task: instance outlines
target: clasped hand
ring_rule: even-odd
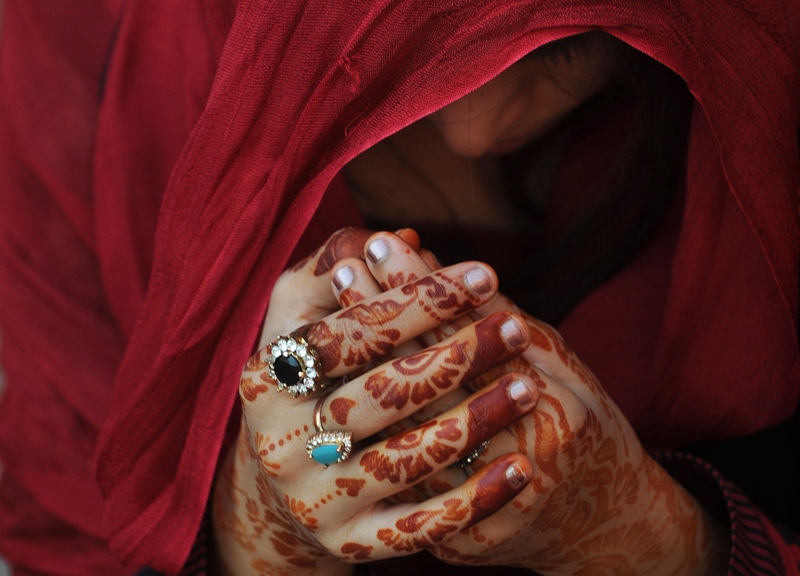
[[[520,566],[546,573],[617,573],[624,566],[632,573],[658,573],[642,567],[697,568],[714,539],[697,505],[646,455],[631,428],[591,374],[552,328],[527,316],[497,292],[497,278],[487,265],[470,261],[441,269],[412,233],[367,235],[362,231],[346,229],[336,234],[317,252],[281,276],[273,291],[259,350],[246,364],[240,386],[243,414],[240,437],[221,468],[213,508],[220,571],[234,574],[287,573],[348,574],[350,563],[409,554],[425,549],[451,563]],[[303,336],[316,349],[324,376],[341,382],[307,397],[280,393],[268,370],[268,342],[291,332]],[[314,430],[313,409],[324,393],[320,420],[326,430],[352,431],[353,451],[350,458],[326,468],[308,459],[304,445]],[[466,471],[451,466],[490,438],[489,446]],[[689,538],[675,527],[695,526]]]

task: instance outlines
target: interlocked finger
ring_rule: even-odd
[[[528,344],[526,326],[519,318],[503,312],[467,326],[443,342],[413,354],[387,362],[333,391],[326,402],[322,414],[323,424],[327,427],[345,427],[353,432],[355,440],[359,440],[381,431],[389,425],[415,413],[423,406],[449,392],[461,384],[522,353]]]
[[[383,504],[373,511],[375,523],[371,524],[354,521],[348,533],[349,540],[329,547],[339,552],[341,558],[351,561],[375,560],[411,554],[443,543],[499,510],[525,488],[532,475],[532,467],[528,460],[518,455],[503,455],[457,488],[421,503],[394,505]],[[384,527],[375,530],[374,524]]]
[[[397,288],[358,302],[313,324],[302,327],[294,332],[295,337],[302,337],[316,349],[320,359],[322,371],[329,377],[342,376],[369,362],[381,359],[397,346],[486,302],[496,291],[497,281],[493,271],[486,265],[474,262],[465,262],[437,271]]]
[[[483,442],[534,409],[539,397],[538,386],[532,378],[517,374],[510,374],[471,397],[457,407],[443,414],[438,418],[389,439],[370,446],[355,454],[348,460],[338,465],[336,471],[339,476],[365,478],[366,482],[360,492],[361,501],[377,500],[388,497],[428,477],[468,454]]]

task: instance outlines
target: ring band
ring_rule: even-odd
[[[321,372],[320,361],[317,353],[312,346],[301,337],[287,336],[280,336],[267,346],[267,361],[269,368],[269,376],[278,383],[278,391],[287,390],[294,398],[300,394],[307,395],[311,392],[323,389],[329,382]]]
[[[348,458],[352,449],[352,432],[344,430],[334,430],[328,431],[324,430],[321,420],[321,411],[327,395],[319,398],[315,406],[313,416],[316,433],[309,438],[306,444],[306,448],[309,458],[321,464],[326,468],[332,464],[342,462]]]
[[[470,465],[473,462],[478,459],[488,446],[490,441],[488,440],[483,442],[466,456],[457,461],[450,465],[450,468],[458,467],[463,469]]]

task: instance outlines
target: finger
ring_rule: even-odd
[[[497,280],[493,270],[484,264],[473,262],[465,262],[440,270],[397,288],[354,304],[313,324],[295,330],[296,335],[304,338],[314,346],[319,357],[324,374],[329,377],[342,376],[367,363],[384,357],[395,347],[484,303],[495,294]]]
[[[534,409],[538,400],[538,385],[531,379],[521,374],[507,375],[491,386],[470,397],[467,401],[438,418],[385,441],[374,444],[338,465],[336,473],[341,476],[364,478],[366,482],[361,491],[363,501],[376,500],[388,497],[428,477],[467,455],[483,442]]]
[[[351,257],[360,257],[363,251],[364,242],[373,233],[366,230],[354,228],[345,228],[336,232],[312,254],[285,271],[278,279],[273,289],[259,347],[263,346],[279,334],[284,334],[299,324],[309,323],[327,315],[338,307],[338,303],[330,288],[329,270],[332,265],[339,260]]]
[[[351,540],[342,544],[338,548],[345,560],[374,560],[411,554],[445,542],[501,509],[526,487],[533,473],[530,462],[520,454],[505,455],[494,461],[457,488],[418,504],[380,505],[373,509],[369,521],[354,521],[349,536]],[[376,530],[375,524],[383,527]]]
[[[421,407],[446,394],[457,386],[522,353],[527,346],[527,331],[522,319],[506,313],[501,313],[466,327],[447,340],[414,354],[385,363],[333,391],[324,405],[322,413],[323,424],[345,427],[352,431],[355,440],[360,440],[376,433],[393,423],[418,411]]]
[[[401,236],[394,234],[381,232],[375,234],[368,239],[365,245],[365,257],[367,265],[375,279],[384,290],[388,290],[414,280],[430,273],[432,269],[419,253],[406,243]]]
[[[333,267],[331,277],[333,289],[333,293],[336,297],[340,306],[345,308],[355,303],[379,294],[383,291],[371,274],[365,263],[361,259],[349,258],[339,262]]]

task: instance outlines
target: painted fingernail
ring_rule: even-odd
[[[528,479],[526,474],[516,463],[511,465],[506,469],[505,474],[507,482],[514,488],[518,488],[528,482]]]
[[[340,292],[350,287],[354,280],[354,271],[348,266],[342,266],[335,271],[333,278],[333,283],[337,290]]]
[[[538,398],[538,391],[535,385],[526,381],[517,379],[508,386],[508,393],[512,400],[516,403],[519,408],[524,410],[529,408],[537,402]]]
[[[374,264],[378,264],[386,258],[389,253],[389,245],[384,239],[376,239],[367,246],[366,255],[369,260]]]
[[[485,294],[491,291],[492,287],[491,277],[483,267],[475,267],[464,275],[464,281],[469,289],[478,294]]]
[[[509,347],[514,348],[525,344],[527,339],[524,331],[522,328],[514,318],[510,318],[501,325],[500,332],[503,339]]]

